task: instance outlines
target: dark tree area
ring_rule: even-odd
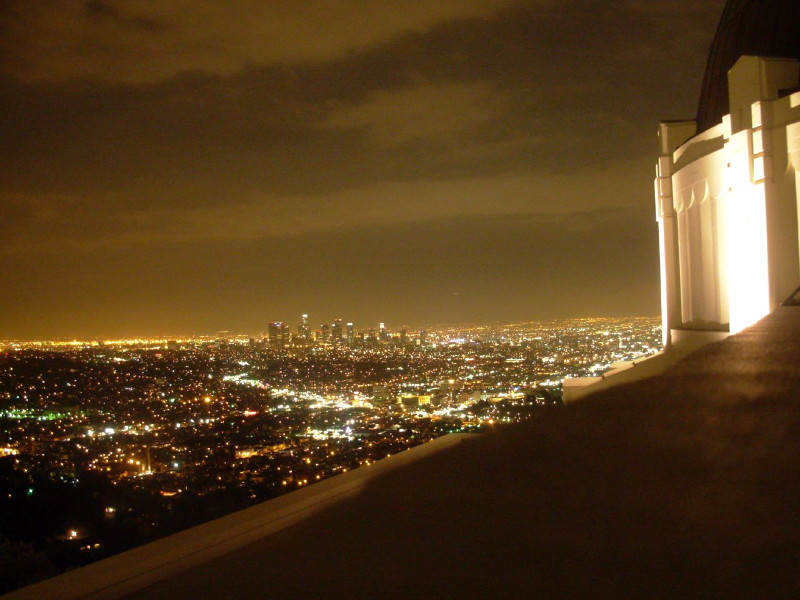
[[[112,482],[105,474],[95,471],[83,471],[73,478],[65,478],[26,467],[25,457],[11,456],[0,459],[0,594],[64,570],[86,564],[245,507],[275,495],[274,486],[262,486],[259,495],[241,486],[223,487],[212,492],[202,494],[190,491],[172,498],[163,497],[157,484],[148,487],[132,481]]]
[[[17,588],[54,575],[57,571],[55,567],[45,553],[37,551],[33,545],[24,543],[14,543],[4,536],[0,534],[0,594],[6,593]]]

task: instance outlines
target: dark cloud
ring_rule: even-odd
[[[693,114],[692,95],[676,93],[699,79],[702,68],[696,30],[708,31],[709,11],[697,17],[694,29],[685,23],[681,34],[657,21],[637,21],[622,3],[580,2],[549,9],[521,7],[501,12],[492,19],[467,19],[434,28],[426,34],[411,34],[332,62],[256,68],[228,77],[196,73],[149,85],[68,84],[36,86],[5,82],[4,96],[10,100],[1,125],[9,134],[6,158],[21,187],[53,191],[122,188],[160,202],[165,188],[189,181],[207,180],[208,196],[231,202],[248,188],[285,192],[326,191],[383,179],[438,178],[516,170],[566,169],[628,158],[649,149],[654,121],[668,113]],[[325,124],[340,111],[355,114],[377,94],[400,94],[421,84],[440,87],[455,84],[483,85],[498,101],[482,104],[480,118],[443,139],[434,132],[376,149],[369,139],[382,124],[368,121],[331,128]],[[662,49],[644,68],[630,63],[643,39]],[[458,113],[472,98],[456,94],[439,99],[451,105],[431,108]],[[691,77],[673,65],[690,64]]]
[[[86,2],[86,9],[88,14],[95,17],[108,18],[115,20],[119,19],[120,15],[119,11],[109,3],[98,0],[90,0]]]
[[[379,44],[405,32],[424,32],[433,24],[470,16],[488,15],[509,0],[439,0],[435,3],[424,0],[351,0],[347,2],[250,0],[199,3],[194,0],[145,0],[135,3],[107,0],[88,4],[83,0],[5,0],[7,10],[0,14],[0,27],[9,34],[0,40],[0,50],[13,50],[19,60],[9,60],[7,52],[0,52],[0,72],[13,75],[25,81],[64,81],[75,77],[115,82],[151,82],[168,78],[185,71],[199,71],[217,74],[236,74],[249,65],[273,65],[304,61],[326,61],[353,51]],[[154,28],[169,34],[155,38],[151,34]]]
[[[135,15],[129,16],[125,15],[113,4],[99,0],[88,0],[85,5],[87,13],[90,17],[110,20],[119,25],[126,27],[131,27],[152,32],[156,32],[162,30],[164,25],[154,18],[143,15]]]

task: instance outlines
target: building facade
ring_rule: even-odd
[[[728,0],[709,52],[696,118],[690,120],[661,122],[659,129],[659,155],[656,168],[655,195],[660,247],[663,331],[665,347],[700,344],[741,330],[777,308],[800,284],[800,245],[798,241],[798,183],[796,175],[800,160],[800,3],[787,0]]]
[[[664,351],[651,357],[614,366],[601,377],[568,379],[563,382],[564,401],[576,400],[600,389],[658,374],[681,357],[707,343],[735,334],[777,309],[800,285],[800,179],[797,174],[800,167],[800,3],[795,0],[728,0],[710,48],[697,114],[694,119],[662,121],[658,131],[659,148],[655,181],[655,208],[659,234],[663,339]]]
[[[800,61],[789,58],[740,56],[728,74],[729,111],[720,122],[698,133],[696,120],[661,122],[659,130],[660,155],[657,162],[655,186],[656,214],[659,228],[664,344],[668,346],[708,339],[740,331],[777,308],[800,284],[800,243],[798,237],[798,201],[800,182],[795,174],[800,165]]]

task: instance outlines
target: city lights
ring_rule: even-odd
[[[337,319],[328,329],[312,330],[304,314],[296,333],[271,325],[265,337],[201,337],[188,340],[128,340],[116,343],[12,342],[0,356],[0,397],[3,401],[0,459],[6,461],[20,487],[10,492],[9,502],[37,502],[75,497],[98,510],[84,514],[69,529],[51,532],[49,539],[74,546],[76,565],[163,533],[184,527],[379,461],[441,435],[456,432],[479,432],[524,420],[560,404],[560,384],[564,377],[595,375],[616,362],[649,354],[661,347],[659,319],[588,319],[426,329],[417,333],[393,330],[385,323],[361,332]]]

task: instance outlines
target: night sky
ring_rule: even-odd
[[[77,1],[1,0],[0,5],[0,338],[101,338],[212,333],[219,330],[258,334],[274,319],[296,324],[306,311],[314,328],[339,316],[363,329],[384,321],[390,329],[448,323],[503,322],[577,316],[656,315],[659,311],[658,251],[652,186],[659,119],[694,117],[706,55],[725,1],[683,0],[578,1],[398,0]]]

